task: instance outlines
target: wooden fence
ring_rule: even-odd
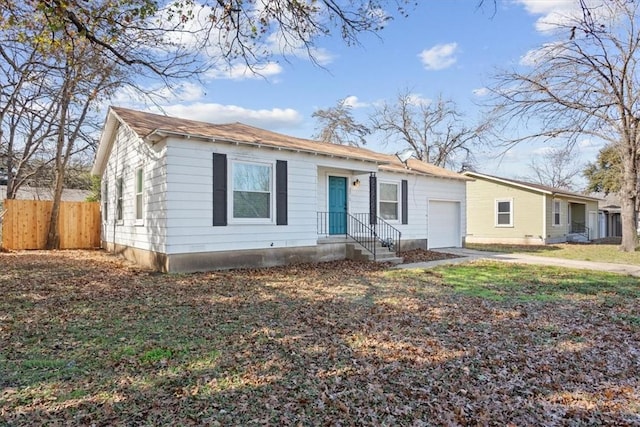
[[[53,201],[19,200],[5,200],[3,206],[5,213],[2,219],[1,246],[5,249],[13,250],[28,249],[45,249]],[[96,202],[62,202],[60,208],[59,226],[60,242],[60,249],[96,248],[100,246],[101,230],[100,205]]]

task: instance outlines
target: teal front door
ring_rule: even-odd
[[[347,206],[347,179],[344,177],[329,176],[329,189],[328,193],[329,207],[329,234],[346,234],[347,230],[346,218]]]

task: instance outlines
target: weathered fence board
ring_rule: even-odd
[[[45,249],[49,223],[53,201],[24,200],[5,200],[2,208],[7,211],[2,219],[2,247],[9,250],[32,249]],[[100,205],[96,202],[61,202],[58,228],[60,236],[60,249],[96,248],[100,246]]]

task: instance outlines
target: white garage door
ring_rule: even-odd
[[[433,248],[456,247],[460,246],[460,203],[448,201],[434,201],[430,200],[428,206],[428,247]]]

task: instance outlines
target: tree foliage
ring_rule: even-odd
[[[591,8],[581,1],[582,11],[572,17],[568,15],[554,25],[555,41],[529,53],[523,61],[522,68],[504,72],[496,76],[496,84],[493,89],[496,99],[494,114],[505,121],[507,128],[501,132],[511,144],[531,139],[551,140],[563,135],[571,144],[579,137],[590,136],[604,141],[616,147],[621,159],[621,198],[623,233],[622,249],[633,252],[637,244],[635,207],[637,198],[638,157],[640,153],[640,117],[636,114],[640,107],[640,72],[638,60],[640,53],[640,32],[638,28],[639,3],[625,0],[609,0]],[[512,124],[525,131],[514,135]]]
[[[596,161],[588,164],[582,173],[588,180],[587,191],[594,192],[602,192],[606,194],[620,192],[621,184],[621,178],[622,174],[620,152],[615,146],[607,145],[599,151]]]
[[[333,0],[308,1],[288,0],[206,0],[199,2],[192,0],[119,0],[97,1],[69,0],[32,0],[21,2],[1,0],[0,5],[3,11],[1,25],[29,25],[28,16],[33,15],[42,16],[51,32],[65,38],[82,39],[101,49],[109,60],[164,76],[183,77],[197,69],[202,70],[221,61],[229,63],[239,60],[251,65],[264,61],[276,54],[298,54],[302,52],[314,59],[319,38],[337,34],[348,44],[357,43],[360,32],[377,32],[395,15],[406,16],[413,2],[409,0],[355,0],[347,2],[337,2]],[[55,39],[46,42],[56,43]]]
[[[325,109],[318,109],[311,115],[318,121],[318,132],[314,137],[321,141],[335,143],[343,145],[360,146],[366,145],[366,138],[371,132],[367,126],[356,121],[352,113],[352,106],[348,104],[346,98],[338,101],[335,106]]]

